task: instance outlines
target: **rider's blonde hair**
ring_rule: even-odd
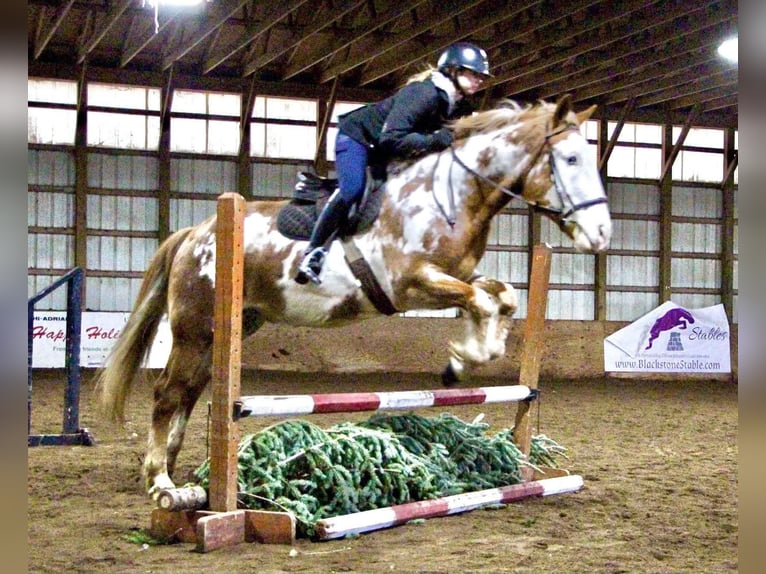
[[[407,84],[424,81],[431,77],[431,76],[437,69],[429,65],[427,68],[410,76],[405,83]]]

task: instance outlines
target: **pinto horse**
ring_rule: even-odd
[[[462,340],[452,341],[443,380],[447,386],[466,379],[471,368],[503,355],[517,299],[512,285],[474,273],[486,249],[492,218],[513,199],[523,201],[557,222],[579,251],[595,253],[608,248],[612,226],[603,187],[595,163],[587,161],[587,141],[578,129],[596,107],[576,114],[567,95],[555,103],[542,102],[524,108],[508,100],[498,107],[455,121],[453,146],[413,161],[391,164],[378,218],[369,227],[351,237],[396,311],[461,308],[467,326]],[[161,319],[167,313],[173,338],[169,361],[154,383],[154,405],[142,473],[149,496],[156,498],[162,489],[174,487],[171,477],[192,409],[211,378],[216,245],[216,221],[214,215],[198,225],[178,230],[162,243],[150,262],[132,312],[96,383],[102,412],[115,420],[123,420],[126,399],[140,370]],[[307,242],[286,238],[276,229],[277,216],[285,201],[248,201],[244,224],[243,336],[249,336],[266,322],[319,327],[334,326],[380,315],[350,271],[339,242],[333,242],[326,258],[320,285],[298,285],[293,279]]]

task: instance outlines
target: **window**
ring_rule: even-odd
[[[661,174],[662,162],[661,144],[662,140],[662,126],[649,124],[625,123],[617,138],[617,142],[610,156],[607,169],[607,175],[611,177],[658,179]],[[617,126],[617,122],[608,122],[607,129],[607,136],[611,138]]]
[[[256,97],[251,124],[251,155],[262,157],[293,159],[314,159],[317,143],[317,103],[313,100],[308,100],[266,97]]]
[[[240,137],[239,118],[242,98],[237,94],[175,90],[171,108],[171,138],[170,147],[171,151],[229,155],[235,155],[239,153]]]
[[[75,140],[77,92],[77,84],[73,81],[66,81],[28,78],[28,143],[73,145]]]
[[[152,88],[93,83],[89,83],[87,93],[88,110],[87,131],[87,144],[91,146],[127,149],[137,149],[154,150],[158,149],[160,128],[159,122],[160,92],[159,88]],[[134,110],[139,113],[130,113]]]
[[[713,129],[691,128],[673,165],[672,176],[673,180],[687,181],[719,182],[723,179],[724,169],[724,158],[723,154],[724,134],[723,130]],[[673,126],[672,141],[677,142],[682,130],[680,126]],[[685,148],[703,148],[690,150]]]

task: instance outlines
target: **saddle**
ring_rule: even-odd
[[[300,172],[294,190],[294,195],[290,202],[280,210],[277,219],[278,230],[288,238],[298,240],[309,240],[315,223],[326,203],[337,188],[338,180],[334,178],[326,178],[307,172]],[[363,231],[370,227],[377,217],[381,206],[385,179],[373,177],[368,168],[367,186],[360,200],[352,205],[346,222],[339,231],[339,237],[347,237]]]
[[[368,167],[366,189],[359,201],[352,205],[347,220],[338,233],[348,266],[358,280],[363,291],[379,312],[390,315],[398,312],[382,288],[377,278],[353,240],[351,236],[370,227],[379,214],[385,187],[385,178],[378,176]],[[309,240],[316,220],[330,197],[337,187],[338,181],[332,178],[324,178],[308,172],[300,172],[292,200],[279,211],[277,218],[277,225],[279,232],[291,239]]]

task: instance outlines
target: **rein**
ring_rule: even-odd
[[[549,151],[549,162],[551,169],[551,180],[561,201],[562,207],[558,208],[549,207],[527,199],[521,191],[528,176],[532,169],[538,162],[546,147],[550,147],[550,138],[569,130],[578,129],[574,126],[566,125],[558,129],[547,133],[541,146],[529,162],[524,172],[512,183],[511,188],[502,186],[476,171],[464,163],[459,157],[454,147],[450,145],[453,161],[477,179],[513,198],[524,202],[536,211],[558,216],[561,220],[560,225],[564,225],[574,212],[609,201],[605,197],[601,197],[575,204],[561,182],[556,169],[552,148]],[[451,206],[453,203],[453,196],[452,181],[450,176],[449,181],[449,195]],[[454,217],[446,217],[450,225],[454,225]],[[564,210],[566,203],[570,205],[569,209]]]

